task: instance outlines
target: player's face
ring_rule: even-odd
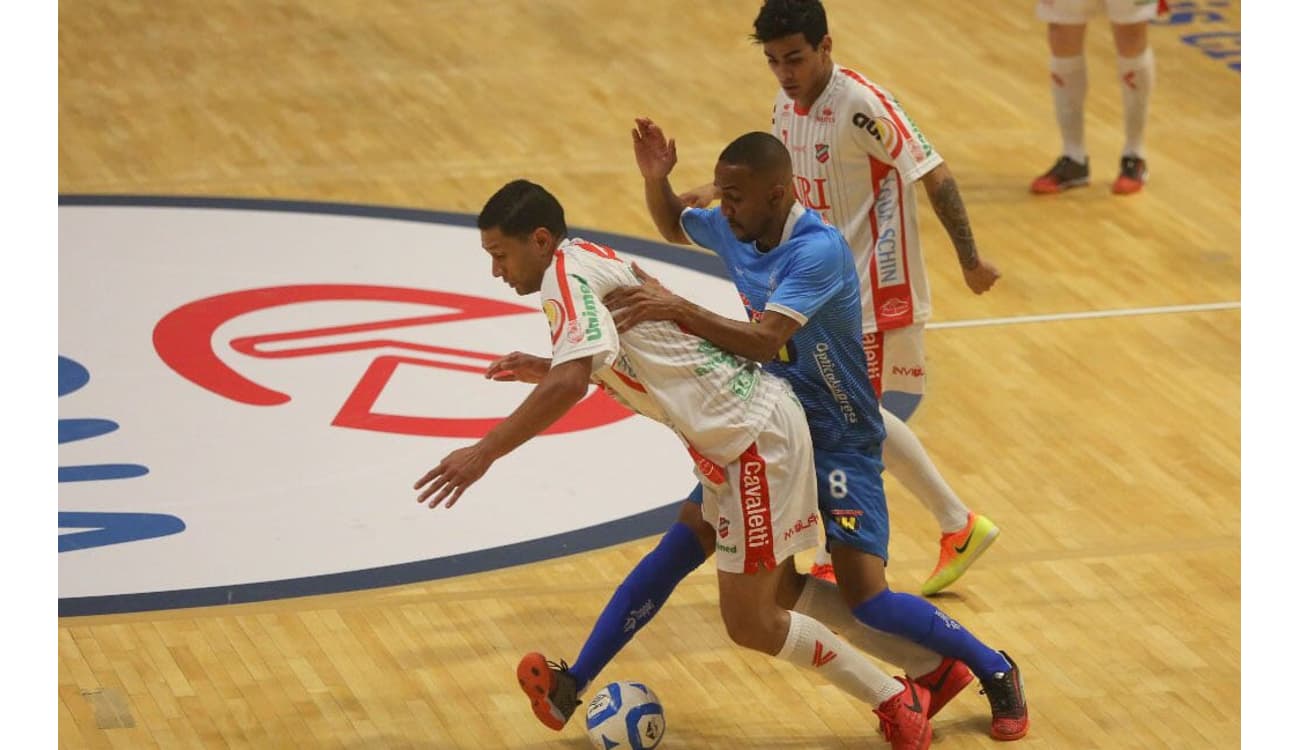
[[[787,96],[804,106],[810,106],[825,86],[833,66],[830,56],[831,41],[829,34],[814,48],[801,32],[765,42],[763,48],[769,67]]]
[[[518,237],[505,234],[498,228],[481,230],[481,243],[491,258],[492,275],[503,280],[521,296],[533,293],[539,290],[545,272],[551,260],[550,232],[540,228],[527,235]]]
[[[749,167],[718,162],[715,168],[715,185],[720,195],[720,209],[734,235],[743,243],[756,242],[770,229],[779,209],[782,191]]]

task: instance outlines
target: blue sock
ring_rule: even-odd
[[[678,521],[667,531],[655,549],[645,556],[621,583],[598,618],[576,661],[568,670],[577,679],[579,694],[611,660],[658,611],[681,580],[707,559],[693,530]]]
[[[885,590],[855,607],[853,613],[857,619],[871,627],[906,638],[945,656],[955,658],[965,663],[982,681],[995,673],[1010,671],[1010,665],[1000,653],[989,648],[953,619],[923,599],[913,595]]]

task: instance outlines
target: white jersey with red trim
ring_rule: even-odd
[[[763,372],[757,363],[735,356],[667,321],[645,322],[620,335],[602,298],[617,287],[640,284],[629,264],[616,257],[613,249],[575,238],[561,243],[540,287],[542,306],[550,324],[553,365],[589,356],[593,357],[593,379],[629,408],[673,428],[695,454],[722,466],[733,462],[752,443],[768,421],[779,397],[794,397],[784,380]]]
[[[916,211],[916,181],[943,161],[892,94],[855,72],[836,64],[828,85],[807,113],[779,89],[773,110],[772,133],[786,144],[792,155],[796,193],[803,206],[819,212],[823,220],[841,230],[853,251],[861,284],[864,333],[899,328],[929,319],[931,310],[928,281],[923,263]]]

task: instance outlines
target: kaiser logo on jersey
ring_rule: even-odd
[[[70,614],[224,603],[395,584],[528,561],[542,547],[546,556],[612,542],[595,530],[676,502],[693,478],[673,433],[648,419],[634,417],[596,389],[539,437],[501,460],[450,512],[416,504],[411,483],[445,454],[486,434],[518,405],[533,386],[489,381],[482,376],[489,362],[515,349],[549,357],[551,337],[569,318],[559,301],[519,295],[490,274],[472,217],[391,209],[254,201],[93,197],[60,199],[59,436],[60,612]],[[626,250],[651,273],[698,300],[735,300],[726,278],[688,269],[694,255],[628,238]],[[609,498],[591,489],[619,485],[635,469],[639,491]],[[656,519],[622,539],[657,532],[663,523]]]

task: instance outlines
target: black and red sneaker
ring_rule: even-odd
[[[981,680],[982,688],[981,692],[987,696],[991,707],[992,719],[990,734],[994,739],[1007,741],[1020,739],[1027,734],[1029,726],[1029,716],[1023,683],[1019,668],[1006,652],[1000,652],[1011,666],[1010,671],[996,673],[989,678]]]
[[[524,656],[517,667],[517,677],[520,687],[528,697],[534,714],[546,726],[557,731],[563,728],[578,706],[577,682],[564,662],[556,663],[547,661],[542,654],[534,652]]]
[[[1143,187],[1147,179],[1148,172],[1145,160],[1136,156],[1125,156],[1121,158],[1120,172],[1112,186],[1112,192],[1116,194],[1125,195],[1139,192]]]
[[[1089,185],[1089,168],[1087,159],[1082,163],[1075,161],[1067,156],[1061,156],[1053,166],[1045,173],[1034,180],[1031,184],[1031,192],[1038,194],[1055,194],[1071,188]]]

